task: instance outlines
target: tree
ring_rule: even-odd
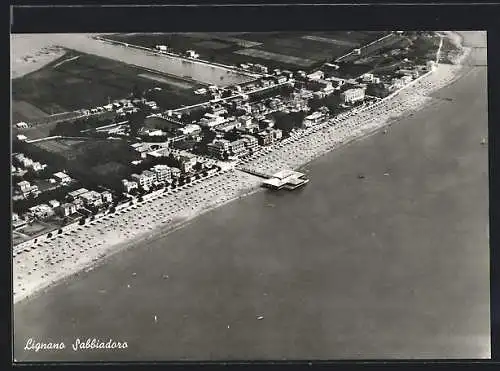
[[[62,228],[61,230],[60,228],[58,231],[58,234],[62,234],[63,232]]]
[[[143,94],[141,90],[139,88],[137,84],[136,83],[133,87],[132,92],[132,97],[135,98],[139,99],[142,98]]]
[[[225,90],[221,95],[221,98],[227,98],[231,96],[232,94],[233,93],[229,90]]]
[[[51,238],[53,236],[52,233],[48,233],[47,238]]]
[[[134,137],[138,135],[139,130],[144,126],[144,122],[146,117],[145,113],[142,111],[138,111],[131,114],[130,114],[128,119],[129,121],[130,130],[130,134]]]
[[[80,219],[79,224],[80,225],[84,225],[86,221],[86,220],[85,216],[84,218]]]

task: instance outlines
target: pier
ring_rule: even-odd
[[[275,190],[287,189],[288,190],[293,190],[302,186],[308,183],[310,181],[305,176],[305,174],[291,170],[281,170],[268,179],[263,182],[261,186]]]

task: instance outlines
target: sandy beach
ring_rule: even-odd
[[[159,198],[135,205],[131,208],[105,217],[41,243],[41,246],[28,252],[24,252],[14,257],[13,272],[14,303],[24,299],[55,283],[97,263],[117,252],[134,245],[144,238],[154,238],[170,231],[202,213],[242,196],[259,190],[262,179],[238,170],[231,170],[172,194],[164,194]],[[364,137],[387,124],[397,123],[397,119],[411,114],[433,100],[428,96],[433,92],[451,83],[459,76],[462,69],[462,65],[439,65],[438,69],[379,104],[353,115],[316,128],[298,137],[290,138],[285,142],[266,149],[256,158],[240,166],[261,172],[272,173],[284,168],[296,169],[316,158],[355,139]]]

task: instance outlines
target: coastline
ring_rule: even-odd
[[[172,195],[165,195],[157,199],[134,206],[135,211],[111,216],[96,221],[79,229],[88,231],[74,236],[70,233],[59,236],[54,243],[26,253],[14,258],[14,291],[21,289],[14,297],[14,303],[33,297],[53,285],[73,277],[84,271],[88,271],[103,263],[116,253],[141,243],[153,241],[184,226],[196,217],[234,200],[259,191],[261,179],[237,170],[232,170]],[[247,167],[271,172],[286,167],[295,168],[302,167],[332,150],[337,149],[355,140],[360,140],[430,104],[433,100],[426,95],[447,85],[459,78],[464,69],[462,65],[440,65],[436,71],[395,94],[377,107],[370,107],[334,125],[325,127],[291,143],[276,147],[273,151],[254,160]],[[68,252],[67,256],[60,259],[57,266],[42,260],[54,256],[59,257],[60,249],[64,252],[66,247]],[[30,282],[24,283],[23,278],[27,275],[32,276]],[[75,245],[80,247],[80,255],[73,257],[77,249]],[[469,54],[465,48],[464,59]],[[101,222],[106,228],[100,229]],[[140,224],[144,218],[146,224]]]

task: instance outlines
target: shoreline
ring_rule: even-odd
[[[11,73],[11,80],[17,79],[39,70],[61,57],[68,52],[56,44],[57,43],[50,40],[43,34],[10,34],[10,40],[11,62],[10,61]]]
[[[137,211],[118,213],[110,217],[106,217],[81,227],[82,232],[72,238],[71,233],[58,236],[56,242],[14,258],[14,291],[21,289],[14,297],[14,303],[30,299],[55,285],[68,280],[83,272],[87,272],[101,265],[118,252],[124,251],[140,243],[151,242],[187,225],[193,219],[228,203],[259,191],[261,179],[238,170],[231,170],[172,195],[165,194],[159,198],[133,206]],[[258,170],[271,171],[286,167],[301,168],[333,150],[338,149],[356,140],[360,140],[429,105],[434,98],[425,95],[454,82],[463,75],[464,65],[439,65],[438,69],[415,84],[397,92],[381,105],[358,112],[335,125],[327,126],[290,143],[275,147],[273,151],[254,160],[248,167],[253,166]],[[69,254],[77,249],[74,245],[80,246],[80,255],[62,258],[58,260],[59,265],[52,267],[51,258],[56,257],[67,248]],[[104,222],[109,227],[105,234],[98,225]],[[22,276],[31,275],[31,281],[23,284]],[[40,259],[46,258],[45,263],[38,266],[37,253]],[[139,224],[145,217],[147,225]],[[382,109],[382,113],[377,115],[374,111]]]

